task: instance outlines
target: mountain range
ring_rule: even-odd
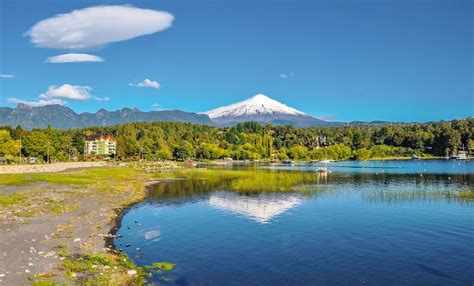
[[[320,120],[261,94],[257,94],[249,99],[202,113],[195,113],[178,110],[169,110],[144,112],[136,108],[125,108],[115,111],[109,111],[101,109],[95,113],[76,113],[71,108],[60,105],[50,105],[34,107],[21,103],[16,108],[0,107],[0,125],[21,126],[26,129],[39,128],[44,128],[50,125],[55,128],[64,129],[94,126],[108,126],[122,124],[128,122],[150,122],[163,121],[186,122],[200,124],[222,126],[231,126],[243,121],[256,121],[264,124],[281,125],[290,125],[302,127],[328,125],[337,123]]]
[[[121,124],[128,122],[147,122],[162,121],[189,122],[199,124],[213,125],[214,123],[205,115],[177,110],[169,110],[144,112],[137,109],[125,108],[115,111],[109,111],[101,109],[95,113],[76,113],[71,108],[60,105],[49,105],[38,107],[33,107],[20,103],[16,108],[0,107],[0,125],[9,125],[14,126],[21,125],[24,129],[45,128],[50,124],[54,128],[62,129],[77,128],[96,126],[109,126]]]

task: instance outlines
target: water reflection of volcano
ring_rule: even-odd
[[[219,192],[211,195],[209,199],[209,204],[215,208],[239,214],[256,221],[260,223],[266,223],[277,216],[300,204],[304,201],[301,196],[294,194],[262,194],[250,196],[246,195],[237,194],[229,192]]]

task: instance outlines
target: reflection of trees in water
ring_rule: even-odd
[[[459,192],[472,190],[474,175],[435,175],[397,174],[375,173],[355,174],[331,173],[326,176],[322,174],[314,174],[314,180],[309,184],[296,185],[295,190],[306,196],[315,196],[326,192],[351,191],[360,191],[363,199],[372,202],[386,202],[432,200],[457,199]],[[232,180],[187,179],[163,182],[150,186],[147,203],[180,205],[209,199],[210,193],[217,191],[228,190],[232,189]],[[263,192],[257,191],[237,192],[241,196],[258,196]]]
[[[158,183],[150,186],[147,198],[147,203],[171,204],[176,205],[187,204],[187,203],[200,201],[208,197],[209,193],[224,187],[226,183],[213,180],[188,179],[184,180],[175,180]]]

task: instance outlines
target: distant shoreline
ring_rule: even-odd
[[[154,164],[159,164],[161,168],[166,167],[162,165],[172,165],[174,166],[182,164],[186,165],[186,162],[168,160],[170,161],[119,161],[115,162],[99,161],[64,162],[48,164],[22,164],[0,165],[0,174],[21,174],[44,173],[54,173],[72,170],[73,169],[105,167],[114,164],[133,165],[137,163]],[[221,160],[199,161],[190,161],[194,164],[211,165],[232,165],[247,164],[251,165],[268,164],[280,164],[285,165],[283,161],[257,160]],[[347,162],[352,161],[365,162],[369,161],[373,162],[380,161],[406,161],[413,160],[411,157],[383,157],[381,158],[371,158],[367,160],[331,160],[329,162],[310,160],[287,160],[294,164],[311,163],[322,163]],[[422,157],[415,160],[447,160],[445,157]]]

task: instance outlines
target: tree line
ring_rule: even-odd
[[[273,126],[250,122],[241,123],[233,127],[222,128],[187,123],[167,122],[149,122],[128,123],[116,126],[61,130],[51,128],[41,129],[25,130],[18,126],[14,128],[9,126],[0,127],[0,156],[6,162],[18,162],[20,155],[24,158],[36,157],[44,161],[48,160],[55,161],[84,160],[84,137],[96,135],[112,135],[117,142],[117,151],[116,158],[120,160],[175,160],[196,159],[209,160],[227,158],[239,160],[277,159],[282,160],[317,160],[332,159],[341,160],[350,159],[365,160],[371,158],[406,157],[415,154],[422,156],[446,156],[465,148],[474,149],[474,118],[425,123],[413,123],[374,125],[346,125],[327,127],[297,128],[290,126]]]

